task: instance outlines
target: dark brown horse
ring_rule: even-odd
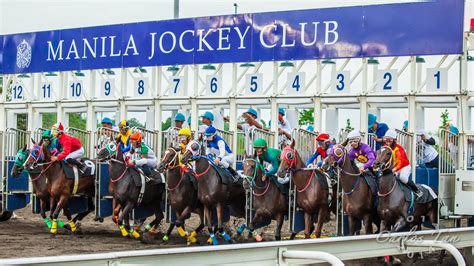
[[[236,217],[245,217],[245,198],[246,200],[245,190],[242,185],[224,184],[216,169],[209,163],[209,159],[205,156],[204,147],[199,141],[193,141],[188,144],[187,149],[181,160],[184,165],[191,161],[195,161],[195,171],[194,175],[198,183],[198,197],[200,201],[204,206],[204,211],[206,219],[206,224],[213,244],[217,245],[218,241],[214,234],[212,227],[213,220],[212,218],[213,210],[216,209],[217,215],[217,229],[226,241],[231,242],[231,236],[223,230],[223,219],[224,209],[228,204]]]
[[[50,194],[48,190],[47,179],[42,166],[37,166],[27,171],[32,183],[33,188],[33,192],[40,202],[40,214],[48,228],[51,229],[52,223],[48,218],[46,212],[50,203]],[[24,165],[28,158],[30,154],[30,150],[25,146],[18,151],[15,161],[15,163],[12,169],[11,174],[14,178],[18,177],[24,169]],[[93,198],[88,198],[88,210],[77,215],[73,219],[74,222],[80,221],[90,213],[94,210]],[[69,225],[57,220],[59,226],[69,230],[71,229]],[[34,145],[36,143],[33,141]],[[41,142],[38,144],[41,145]]]
[[[329,190],[322,187],[318,179],[323,178],[327,178],[318,170],[303,170],[306,166],[295,149],[295,142],[293,139],[292,143],[284,148],[281,154],[281,163],[277,173],[278,176],[282,178],[289,172],[291,172],[292,181],[296,188],[297,193],[296,196],[297,205],[305,212],[305,238],[310,238],[311,230],[313,223],[314,214],[318,216],[315,235],[319,238],[321,234],[323,223],[330,218],[329,207]],[[292,236],[294,238],[294,232]]]
[[[149,225],[154,229],[164,217],[161,205],[164,193],[165,185],[154,180],[145,184],[138,184],[135,182],[142,182],[137,180],[142,180],[141,174],[137,169],[126,164],[125,157],[119,145],[115,143],[109,143],[97,153],[97,159],[103,161],[107,160],[109,163],[109,176],[113,186],[113,196],[116,201],[117,206],[121,206],[121,211],[117,223],[121,232],[122,236],[126,237],[130,234],[135,238],[140,238],[140,234],[132,228],[129,228],[129,221],[131,212],[134,207],[143,206],[148,208],[153,211],[155,218]],[[146,186],[145,187],[142,195],[141,191],[142,186]]]
[[[57,161],[51,161],[51,155],[46,146],[40,146],[35,144],[32,149],[30,155],[25,163],[25,169],[29,171],[35,169],[39,164],[43,166],[42,172],[47,178],[48,190],[50,194],[50,208],[52,223],[50,232],[54,235],[53,236],[57,234],[57,219],[61,210],[63,211],[69,221],[69,225],[73,234],[76,233],[75,221],[71,218],[71,214],[67,206],[68,199],[75,194],[82,194],[89,198],[93,198],[95,195],[95,175],[83,176],[79,179],[77,186],[74,185],[74,180],[70,179],[67,179],[61,162]]]
[[[374,165],[374,169],[379,171],[383,174],[381,175],[378,195],[379,197],[378,212],[381,219],[381,231],[399,231],[416,226],[418,230],[422,228],[421,227],[423,217],[428,218],[433,225],[437,222],[437,199],[421,204],[415,202],[413,215],[409,215],[410,202],[406,201],[400,183],[392,172],[394,165],[393,152],[391,148],[387,146],[383,146],[380,150],[377,151],[377,157]]]
[[[248,229],[252,233],[256,225],[263,222],[267,219],[273,219],[277,221],[277,224],[275,230],[275,240],[281,240],[281,230],[284,220],[284,216],[288,211],[288,203],[284,194],[280,190],[274,182],[270,180],[270,176],[264,179],[264,167],[259,161],[252,156],[244,159],[243,168],[243,174],[246,178],[246,182],[248,182],[252,188],[253,200],[253,208],[256,212]],[[262,238],[256,238],[258,242]]]
[[[379,227],[380,225],[380,221],[375,204],[375,199],[369,186],[360,173],[358,168],[353,161],[349,158],[348,153],[344,146],[337,144],[329,152],[322,166],[323,170],[327,171],[330,168],[340,168],[339,181],[343,190],[343,209],[348,214],[349,226],[349,234],[351,235],[360,234],[360,231],[356,231],[356,225],[358,221],[363,220],[366,234],[373,234],[373,222]]]
[[[168,241],[168,238],[175,225],[176,226],[181,237],[186,237],[189,243],[197,243],[196,235],[204,228],[204,209],[198,198],[198,193],[190,179],[191,174],[185,172],[186,168],[181,167],[179,163],[179,156],[181,149],[178,145],[178,147],[170,147],[166,150],[158,167],[159,172],[166,170],[166,175],[170,204],[172,208],[176,213],[176,221],[171,223],[163,239],[164,241]],[[200,225],[190,234],[187,233],[184,227],[185,220],[190,217],[191,213],[195,213],[199,215],[200,219]]]

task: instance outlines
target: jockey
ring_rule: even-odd
[[[125,120],[122,120],[119,124],[119,130],[120,132],[117,138],[119,139],[120,143],[120,147],[122,150],[122,151],[124,154],[130,151],[131,147],[130,141],[130,137],[132,133],[129,127],[129,123]]]
[[[118,127],[113,125],[115,124],[113,122],[110,118],[107,117],[104,117],[101,121],[102,127],[109,129],[111,129],[117,131],[118,131]]]
[[[50,130],[45,130],[42,134],[41,138],[43,142],[43,146],[44,144],[47,148],[49,152],[50,151],[52,155],[54,155],[58,154],[61,149],[58,139],[54,138],[53,137]]]
[[[368,114],[368,133],[370,133],[374,134],[372,137],[375,142],[376,146],[376,151],[380,149],[382,145],[383,140],[383,136],[384,136],[389,128],[387,124],[378,122],[376,116],[372,114]]]
[[[256,157],[261,164],[265,162],[269,163],[271,165],[271,169],[265,169],[265,176],[274,175],[275,175],[278,169],[280,164],[280,160],[281,150],[276,149],[267,147],[267,143],[264,139],[260,138],[257,138],[253,143],[253,148],[255,149],[255,153]]]
[[[52,162],[65,159],[69,164],[78,166],[76,167],[83,172],[85,171],[85,167],[76,159],[80,159],[84,154],[84,150],[79,139],[64,133],[64,126],[60,123],[56,123],[58,124],[53,125],[51,131],[53,135],[59,142],[63,150],[60,154],[56,156],[51,157]]]
[[[361,174],[367,170],[371,170],[376,158],[376,155],[374,151],[370,146],[366,144],[361,142],[362,137],[359,131],[354,130],[354,131],[349,132],[348,137],[348,143],[350,144],[351,148],[348,155],[351,160],[354,160]]]
[[[214,118],[214,116],[212,112],[207,111],[201,116],[202,120],[202,125],[199,126],[198,132],[200,133],[204,133],[208,127],[213,127],[212,122],[213,124]]]
[[[325,133],[320,133],[316,138],[317,143],[318,141],[318,146],[314,154],[310,157],[306,163],[307,167],[308,166],[312,165],[314,161],[319,157],[320,155],[322,160],[323,159],[327,157],[327,151],[328,149],[333,147],[333,144],[330,142],[329,135]],[[321,161],[317,163],[318,167],[322,165],[322,161]]]
[[[141,133],[135,131],[130,137],[131,146],[130,154],[134,157],[129,159],[128,164],[132,165],[136,165],[137,167],[142,169],[145,175],[151,176],[153,169],[157,167],[157,159],[152,149],[142,141]]]
[[[396,131],[389,129],[386,133],[383,138],[384,146],[389,146],[392,150],[392,157],[394,161],[393,163],[394,165],[392,171],[397,178],[406,185],[413,190],[417,197],[421,197],[422,193],[415,184],[410,178],[411,172],[411,168],[409,160],[403,147],[396,142],[397,136]]]
[[[286,113],[284,108],[280,107],[278,110],[278,122],[279,146],[282,147],[287,141],[291,139],[291,135],[292,129],[291,125],[285,117]]]
[[[262,125],[261,124],[257,119],[258,119],[258,114],[256,110],[250,107],[247,111],[242,114],[243,119],[244,117],[245,123],[243,124],[239,124],[238,123],[237,128],[243,131],[246,139],[250,139],[251,130],[255,128],[262,129],[263,129]],[[246,150],[247,154],[252,154],[253,150],[251,146],[247,146],[245,152]]]
[[[188,145],[192,138],[191,131],[189,128],[181,128],[178,132],[180,151],[179,158],[178,163],[179,161],[179,165],[182,165],[181,160],[181,158],[184,154],[186,150],[187,145]]]
[[[209,126],[204,133],[205,139],[206,137],[207,143],[206,154],[208,155],[212,154],[216,156],[214,160],[214,164],[221,166],[229,171],[235,178],[239,178],[238,174],[231,166],[234,162],[235,158],[230,148],[226,142],[220,136],[216,135],[216,130],[213,126]]]

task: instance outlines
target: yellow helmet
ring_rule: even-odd
[[[178,135],[185,135],[189,137],[191,137],[191,132],[189,128],[181,128],[178,133]]]
[[[129,127],[129,123],[125,120],[122,120],[119,124],[118,126],[121,127]]]

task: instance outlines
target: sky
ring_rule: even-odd
[[[173,0],[162,0],[158,1],[146,0],[103,0],[99,1],[93,0],[49,0],[45,1],[31,0],[0,0],[0,34],[4,34],[90,26],[145,21],[169,19],[173,18]],[[414,2],[420,1],[380,1],[366,0],[362,1],[352,0],[290,0],[203,0],[180,0],[180,18],[230,14],[234,13],[234,2],[238,5],[237,13],[247,13],[288,10],[376,4],[387,3]],[[408,115],[408,110],[385,110],[381,112],[380,120],[386,122],[392,127],[400,127]],[[359,118],[357,113],[352,110],[341,110],[339,117],[339,127],[344,126],[346,118],[350,118],[355,127],[359,128]],[[437,124],[433,122],[433,117],[438,117],[443,109],[439,108],[428,111],[424,122],[426,129],[433,130],[437,128]],[[466,17],[474,18],[474,0],[466,0]],[[451,109],[450,113],[451,119],[455,121],[456,109]],[[262,114],[264,120],[269,120],[269,114]],[[132,114],[143,120],[143,114]],[[466,28],[468,25],[468,20],[466,20]],[[353,72],[357,70],[348,68]],[[473,67],[470,71],[474,74]]]

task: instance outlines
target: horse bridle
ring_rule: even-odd
[[[389,149],[390,151],[390,159],[388,161],[384,162],[384,163],[381,170],[383,172],[389,169],[392,164],[393,158],[393,149],[391,147],[387,146],[382,146],[381,150],[384,149]]]
[[[283,150],[281,155],[280,158],[280,159],[284,161],[288,164],[288,168],[286,170],[287,174],[288,173],[291,171],[298,171],[299,169],[294,168],[296,165],[296,159],[297,151],[289,146],[286,146]],[[293,158],[289,158],[289,153],[292,152],[294,157]]]
[[[253,176],[244,175],[244,174],[242,175],[250,184],[255,186],[255,187],[259,188],[261,188],[256,186],[255,182],[256,177],[259,169],[263,171],[262,172],[264,171],[264,167],[263,166],[257,159],[251,158],[246,158],[244,161],[245,164],[247,161],[251,161],[255,163],[254,171]]]
[[[165,165],[165,169],[173,169],[177,167],[179,167],[179,161],[176,161],[176,160],[179,155],[179,151],[176,151],[173,147],[169,147],[165,152],[165,156],[170,150],[174,152],[174,154],[170,162]],[[171,164],[175,163],[174,164],[174,165]]]
[[[342,167],[345,164],[347,156],[347,150],[340,145],[335,145],[337,146],[333,148],[332,153],[327,156],[334,156],[332,157],[336,159],[336,164],[337,166],[340,170],[342,172],[345,174],[352,176],[360,176],[359,172],[358,174],[356,174],[350,173],[344,170]],[[338,150],[339,151],[341,152],[340,155],[337,155]]]

